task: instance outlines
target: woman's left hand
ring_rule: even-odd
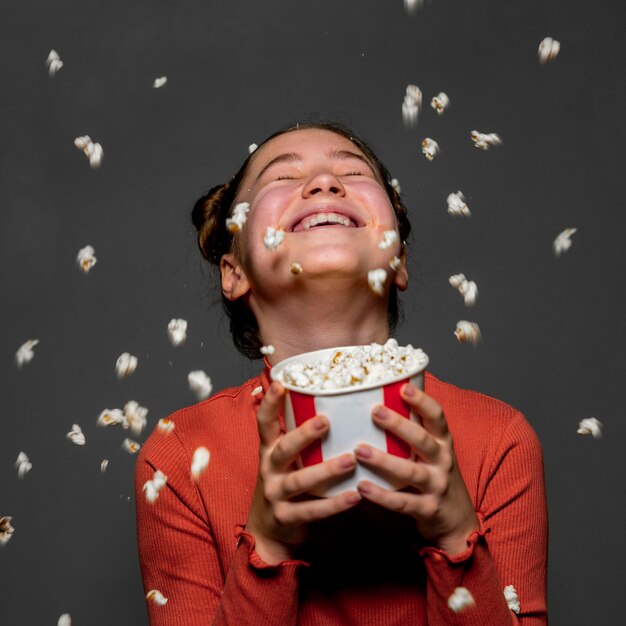
[[[381,428],[395,434],[410,445],[416,454],[416,460],[404,459],[387,453],[366,444],[360,444],[355,451],[358,462],[372,469],[382,476],[407,485],[409,489],[399,491],[387,490],[365,480],[359,482],[358,489],[362,497],[390,510],[410,515],[416,519],[418,530],[428,541],[450,554],[456,554],[466,549],[468,536],[480,526],[465,484],[459,470],[453,447],[453,443],[442,408],[435,400],[409,383],[402,388],[402,396],[422,424],[409,420],[389,408],[379,405],[373,411],[374,422]]]

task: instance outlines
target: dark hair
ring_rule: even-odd
[[[226,220],[229,216],[241,183],[245,176],[255,152],[251,152],[238,171],[229,182],[213,187],[204,195],[197,200],[192,211],[192,221],[198,232],[198,245],[203,256],[212,264],[219,268],[222,256],[236,249],[236,239],[226,226]],[[393,207],[398,224],[400,238],[404,245],[408,238],[411,229],[406,210],[397,191],[391,184],[389,172],[368,145],[348,129],[336,123],[303,123],[281,130],[273,134],[260,144],[259,148],[277,136],[294,131],[309,129],[326,130],[346,138],[359,148],[379,175]],[[230,321],[230,330],[235,345],[239,352],[251,359],[263,358],[260,349],[262,343],[259,333],[257,321],[252,312],[241,300],[232,301],[225,298],[222,292],[222,303]],[[394,331],[401,316],[396,286],[392,285],[390,292],[388,311],[388,321],[391,334]]]

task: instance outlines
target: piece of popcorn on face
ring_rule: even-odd
[[[397,232],[394,230],[388,230],[383,232],[383,240],[379,242],[378,247],[383,250],[389,249],[392,246],[397,242],[399,238]]]
[[[412,128],[417,125],[419,113],[422,103],[422,91],[415,85],[410,84],[406,86],[406,91],[402,107],[402,116],[405,127]]]
[[[389,261],[389,266],[395,271],[399,270],[401,266],[401,260],[399,257],[395,256]]]
[[[579,427],[576,433],[583,435],[592,435],[593,439],[598,439],[602,437],[602,423],[594,417],[589,418],[585,418],[579,422]]]
[[[577,232],[577,228],[567,228],[560,233],[559,233],[553,242],[553,249],[555,256],[559,256],[570,248],[572,244],[571,237]]]
[[[210,451],[205,447],[198,447],[194,452],[191,467],[191,475],[193,479],[197,481],[204,472],[208,466],[210,458]]]
[[[71,626],[72,622],[70,614],[66,613],[63,613],[59,618],[57,624],[57,626]]]
[[[75,444],[81,446],[85,445],[86,441],[85,436],[82,431],[81,427],[77,424],[73,424],[71,430],[66,434],[66,438],[67,438]]]
[[[83,272],[83,273],[87,274],[96,263],[97,259],[95,256],[95,251],[93,247],[88,245],[79,250],[76,260],[79,267]]]
[[[560,51],[560,42],[549,37],[545,37],[540,43],[538,49],[538,58],[540,63],[544,64],[555,59],[558,55]]]
[[[440,115],[444,113],[445,109],[449,106],[450,102],[449,97],[444,92],[440,92],[437,96],[433,97],[431,101],[431,107]]]
[[[171,432],[175,428],[175,424],[173,421],[166,418],[161,418],[158,422],[157,427],[159,433],[163,434],[167,434]]]
[[[380,296],[384,296],[384,287],[387,277],[387,271],[382,268],[378,268],[368,272],[368,283],[370,287],[373,292]]]
[[[154,589],[147,592],[146,596],[146,600],[154,603],[160,606],[162,606],[166,604],[168,600],[159,590]]]
[[[34,353],[33,349],[40,341],[36,339],[30,339],[20,346],[16,352],[15,357],[17,366],[21,368],[24,365],[30,362],[34,357]]]
[[[206,399],[211,395],[212,389],[212,385],[211,380],[203,370],[196,370],[188,373],[188,383],[190,388],[196,395],[199,401]]]
[[[226,219],[226,226],[228,231],[234,234],[235,233],[241,232],[246,221],[250,206],[248,202],[240,202],[234,208],[231,217]]]
[[[457,324],[454,334],[460,343],[471,343],[475,345],[481,340],[481,332],[477,323],[464,320],[459,320]]]
[[[396,178],[392,178],[390,182],[391,187],[399,194],[401,193],[401,187],[398,179]]]
[[[122,424],[124,429],[130,429],[133,434],[137,436],[143,431],[146,425],[148,409],[140,405],[135,401],[128,401],[124,407],[124,420]]]
[[[49,76],[53,78],[56,74],[63,66],[63,62],[60,58],[59,54],[53,49],[51,49],[48,56],[46,61],[46,65],[48,69]]]
[[[270,344],[266,345],[260,346],[260,350],[261,354],[266,355],[270,355],[274,354],[275,350],[274,346]]]
[[[464,195],[460,190],[455,193],[450,193],[447,198],[447,211],[450,215],[457,216],[470,217],[471,213],[466,203]]]
[[[471,593],[467,588],[461,587],[457,587],[449,597],[447,602],[449,607],[453,612],[458,613],[474,605],[475,603],[474,599]]]
[[[103,459],[101,462],[100,466],[100,470],[101,474],[107,473],[106,472],[109,464],[109,460],[107,459]]]
[[[506,601],[510,610],[517,614],[520,612],[520,604],[518,596],[515,587],[512,585],[507,585],[503,590]]]
[[[421,143],[422,147],[422,152],[429,161],[433,161],[434,157],[441,151],[438,144],[434,139],[428,138],[423,139]]]
[[[120,354],[117,360],[115,366],[117,378],[120,379],[126,378],[134,373],[137,367],[138,363],[138,359],[134,356],[127,352]]]
[[[487,150],[491,147],[503,144],[500,138],[496,133],[484,133],[474,130],[472,130],[470,135],[473,142],[476,147],[483,150]]]
[[[122,443],[122,448],[129,453],[134,454],[138,452],[141,448],[140,444],[128,438],[126,438]]]
[[[168,324],[167,331],[168,337],[172,345],[176,347],[182,345],[186,341],[187,333],[187,327],[188,325],[186,320],[173,318]]]
[[[295,263],[292,263],[290,269],[291,273],[295,275],[299,274],[303,272],[303,269],[301,264],[297,262],[293,262]]]
[[[4,545],[10,540],[15,529],[11,525],[12,516],[0,516],[0,545]]]
[[[125,419],[124,414],[121,409],[104,409],[100,414],[97,421],[97,426],[104,427],[115,425],[120,425],[124,424]]]
[[[32,463],[30,463],[29,458],[22,450],[19,454],[15,463],[15,467],[17,468],[18,476],[19,479],[23,479],[28,472],[33,468]]]
[[[162,76],[157,78],[156,78],[153,83],[153,88],[157,89],[162,87],[166,84],[168,80],[166,76]]]
[[[264,242],[265,246],[268,250],[274,251],[283,241],[285,236],[285,232],[281,229],[277,229],[271,226],[267,228],[264,238]]]

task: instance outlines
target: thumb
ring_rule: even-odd
[[[280,410],[284,403],[285,391],[283,386],[278,381],[273,381],[260,404],[257,413],[258,430],[260,438],[261,446],[271,447],[280,436],[281,432],[278,416]]]

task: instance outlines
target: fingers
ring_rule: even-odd
[[[284,402],[285,391],[282,385],[278,381],[273,381],[259,406],[257,413],[257,420],[261,446],[270,447],[280,435],[280,425],[278,419],[279,412]]]
[[[433,398],[429,396],[420,389],[410,383],[408,383],[402,387],[401,392],[403,398],[411,407],[414,413],[422,418],[422,424],[427,431],[436,437],[445,437],[448,433],[448,428],[442,408]]]
[[[361,481],[358,485],[358,490],[362,497],[387,509],[404,514],[411,515],[416,518],[422,518],[429,517],[435,514],[438,506],[439,498],[430,494],[422,495],[404,491],[396,491],[384,489],[369,481]]]
[[[326,518],[354,507],[361,499],[360,493],[353,491],[347,491],[332,497],[322,498],[297,502],[291,502],[287,501],[277,504],[275,508],[275,516],[278,522],[285,525],[303,524],[309,522]]]
[[[269,461],[273,469],[278,470],[284,470],[294,462],[302,450],[312,443],[326,434],[329,426],[327,418],[323,416],[315,416],[281,437],[269,455]]]

